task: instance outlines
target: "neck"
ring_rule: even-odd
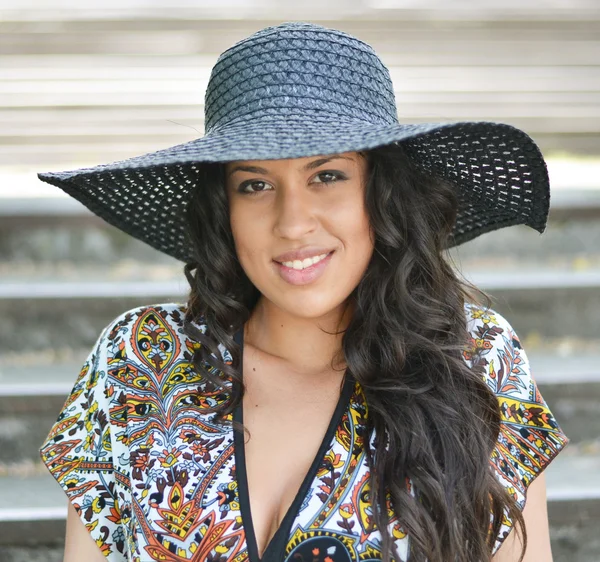
[[[291,315],[261,296],[244,328],[244,345],[252,346],[262,353],[272,356],[299,375],[314,376],[333,370],[344,369],[346,365],[341,354],[341,341],[352,314],[353,307],[344,303],[324,316],[316,318],[308,318]]]

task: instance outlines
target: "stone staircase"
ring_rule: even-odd
[[[422,9],[401,9],[392,0],[346,2],[347,11],[310,3],[294,9],[274,4],[224,1],[220,10],[199,2],[179,1],[168,13],[158,1],[105,2],[102,9],[90,10],[71,0],[57,1],[53,10],[39,0],[3,2],[0,30],[0,309],[0,533],[0,562],[62,561],[66,497],[41,464],[37,452],[73,384],[82,363],[103,326],[120,313],[137,305],[173,301],[185,303],[187,288],[182,265],[105,224],[59,190],[38,181],[34,172],[75,168],[120,159],[189,140],[202,133],[202,102],[210,68],[222,50],[261,27],[290,19],[308,19],[349,31],[373,44],[392,71],[401,119],[406,122],[475,119],[504,121],[523,128],[533,136],[548,156],[553,189],[550,220],[543,236],[521,225],[486,234],[449,253],[458,270],[494,297],[494,308],[512,323],[530,358],[534,379],[572,444],[547,468],[549,513],[555,562],[599,562],[600,553],[600,333],[600,167],[596,162],[600,140],[600,5],[580,0],[566,12],[540,2],[545,11],[527,9],[515,1],[499,12],[491,1],[479,2],[477,11],[450,10],[440,1],[423,2]],[[225,12],[243,4],[246,11],[233,20]]]

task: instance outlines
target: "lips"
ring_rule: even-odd
[[[323,252],[320,254],[316,254],[313,256],[308,256],[298,261],[303,261],[304,259],[311,258],[323,255],[325,256],[321,259],[325,259],[330,256],[333,252],[333,250],[329,252]],[[283,266],[283,262],[292,262],[297,260],[283,260],[282,262],[277,261],[275,262]],[[316,264],[312,264],[309,268]]]
[[[301,270],[294,269],[277,262],[277,269],[282,279],[292,285],[305,285],[316,281],[324,272],[332,258],[333,250],[324,259],[308,267]]]
[[[305,259],[310,258],[324,254],[329,254],[335,250],[330,248],[320,247],[314,247],[310,248],[306,248],[301,250],[296,250],[288,252],[281,254],[272,260],[280,264],[287,261],[293,261],[297,260],[302,261]]]

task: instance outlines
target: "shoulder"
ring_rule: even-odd
[[[186,310],[186,305],[181,303],[169,302],[143,305],[126,310],[112,319],[103,331],[103,335],[107,335],[111,332],[120,332],[133,331],[142,322],[146,322],[164,325],[169,328],[178,330],[183,328],[183,323]]]
[[[492,308],[485,309],[475,304],[465,304],[467,326],[470,336],[470,342],[463,354],[466,362],[471,366],[477,366],[486,384],[497,397],[500,415],[500,431],[490,457],[490,466],[496,478],[514,499],[521,510],[525,507],[528,488],[568,443],[569,439],[557,422],[539,390],[533,377],[527,354],[514,328],[505,317]],[[505,510],[501,528],[494,545],[494,554],[511,531],[513,524]]]
[[[471,367],[476,366],[483,370],[483,375],[488,385],[496,394],[509,395],[526,400],[539,401],[540,397],[531,374],[529,362],[526,352],[516,331],[508,319],[492,308],[484,308],[468,302],[465,306],[467,326],[470,337],[470,341],[462,356]]]
[[[97,345],[99,355],[104,354],[103,361],[110,373],[110,367],[125,363],[132,365],[136,364],[145,370],[159,371],[184,359],[190,359],[191,355],[200,344],[186,334],[184,328],[184,322],[187,307],[184,303],[169,302],[143,305],[126,310],[111,320],[103,329]],[[195,328],[201,333],[206,333],[206,326],[201,318],[193,323]]]
[[[468,331],[471,339],[463,354],[468,364],[479,368],[484,381],[497,397],[500,415],[500,430],[490,458],[490,465],[496,477],[516,501],[518,506],[524,508],[528,486],[537,478],[568,443],[569,439],[560,427],[540,392],[532,374],[527,354],[514,328],[506,318],[492,308],[485,309],[473,304],[466,304],[465,308]],[[501,531],[495,545],[495,552],[511,530],[512,524],[506,512]]]
[[[196,390],[203,390],[206,382],[198,367],[196,353],[207,342],[202,338],[208,328],[203,316],[195,319],[187,330],[185,323],[187,308],[186,304],[170,302],[145,305],[129,309],[113,319],[103,330],[98,352],[100,356],[99,367],[105,376],[109,394],[113,396],[119,391],[130,397],[140,391],[152,393],[161,400],[169,400],[172,392],[176,393],[187,385],[193,385]],[[232,351],[219,342],[216,347],[225,363],[232,362]],[[203,359],[205,369],[210,370],[214,367]]]
[[[493,308],[485,308],[479,305],[472,303],[465,303],[464,307],[467,321],[467,327],[471,335],[474,340],[481,340],[474,342],[482,349],[490,349],[500,341],[504,341],[508,340],[520,347],[520,342],[514,329],[508,320]]]
[[[101,331],[83,363],[70,396],[70,402],[74,402],[85,390],[87,394],[94,393],[97,398],[108,392],[107,387],[110,378],[115,383],[115,375],[120,373],[118,366],[126,363],[131,364],[142,359],[148,366],[152,365],[157,366],[166,359],[181,354],[182,347],[186,348],[191,347],[193,352],[193,343],[188,342],[183,330],[183,323],[186,307],[178,303],[161,303],[140,306],[126,310],[111,320]]]
[[[186,304],[170,302],[144,305],[129,309],[114,317],[103,329],[98,343],[103,350],[113,355],[113,359],[126,349],[141,353],[147,360],[151,356],[177,354],[182,346],[187,347],[193,347],[193,343],[184,332],[184,322],[186,311]],[[201,319],[200,323],[194,322],[195,326],[203,333],[207,330]]]

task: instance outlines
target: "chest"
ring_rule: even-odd
[[[228,418],[245,424],[251,434],[244,444],[244,436],[230,427],[212,424],[212,414],[204,414],[180,389],[169,402],[163,400],[142,416],[127,416],[126,439],[113,439],[112,446],[117,472],[124,537],[131,550],[141,553],[140,561],[167,560],[175,552],[185,560],[220,560],[230,562],[275,562],[305,560],[320,562],[380,559],[378,530],[372,530],[368,469],[365,457],[367,407],[365,397],[359,385],[348,378],[340,395],[338,381],[316,391],[276,393],[276,385],[271,385],[272,392],[256,395],[260,387],[251,383],[244,401]],[[400,548],[407,545],[403,534],[392,521],[392,530]],[[116,388],[113,394],[115,405],[124,399]],[[142,396],[128,395],[127,401],[138,403]],[[195,380],[190,380],[189,393],[196,392]]]
[[[339,373],[328,373],[314,380],[297,379],[293,373],[256,363],[251,357],[244,360],[244,380],[246,388],[243,405],[243,423],[251,435],[245,437],[243,471],[238,470],[238,478],[247,492],[249,507],[258,552],[261,557],[273,539],[299,494],[303,484],[307,478],[314,478],[311,469],[316,463],[328,432],[337,421],[335,415],[340,396],[342,378]]]
[[[243,422],[250,436],[234,431],[230,424],[218,424],[204,406],[221,399],[221,394],[202,391],[202,378],[177,356],[159,373],[146,369],[141,361],[120,359],[118,370],[112,363],[107,384],[111,398],[111,447],[115,465],[123,536],[128,549],[138,554],[138,561],[169,560],[175,555],[183,560],[220,560],[224,562],[289,562],[300,560],[343,562],[379,559],[379,532],[371,529],[371,507],[369,497],[369,475],[365,454],[367,403],[360,385],[347,376],[340,394],[342,372],[328,373],[307,385],[286,370],[258,368],[245,353],[242,369],[247,392],[241,405],[226,416],[228,421]],[[395,532],[400,543],[406,542]]]

